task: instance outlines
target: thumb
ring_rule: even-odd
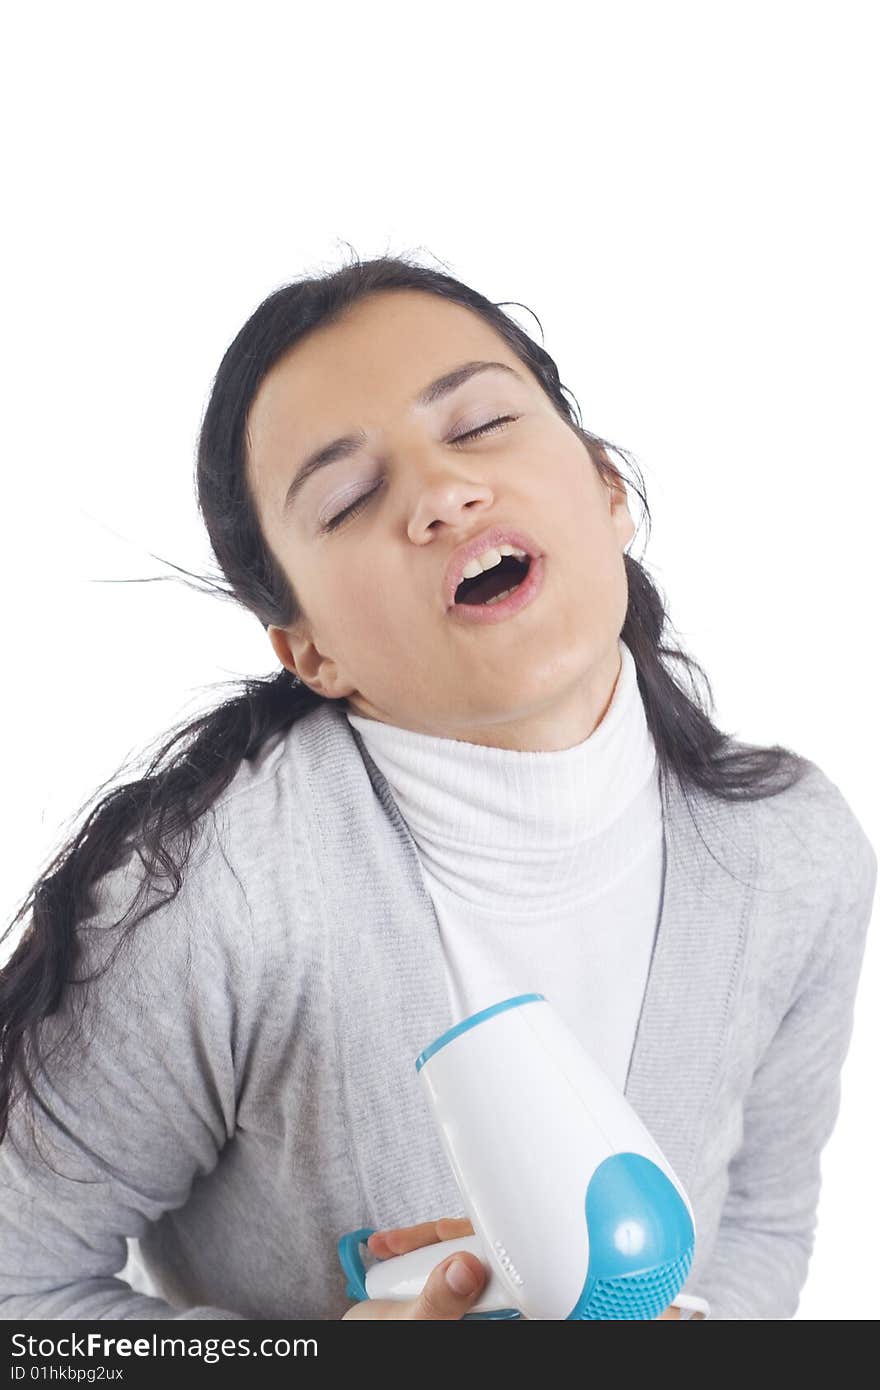
[[[461,1251],[449,1257],[432,1270],[420,1294],[412,1306],[411,1317],[416,1320],[435,1319],[460,1319],[477,1300],[486,1283],[486,1270],[477,1256],[465,1251]]]

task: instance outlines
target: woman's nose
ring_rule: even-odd
[[[435,466],[431,474],[417,486],[416,495],[409,524],[409,531],[412,538],[416,538],[440,520],[453,527],[471,523],[468,514],[491,505],[494,495],[490,486],[483,481],[458,477],[452,468],[442,469]]]

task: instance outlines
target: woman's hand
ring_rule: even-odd
[[[484,1267],[477,1257],[464,1252],[449,1257],[433,1270],[417,1300],[363,1300],[345,1314],[345,1318],[459,1319],[477,1299],[485,1284],[486,1274]],[[406,1227],[374,1232],[367,1241],[368,1248],[379,1258],[389,1258],[429,1244],[474,1234],[470,1218],[442,1218],[437,1220]],[[470,1293],[456,1294],[445,1282],[445,1272],[453,1263],[464,1262],[479,1281]],[[681,1318],[678,1306],[670,1305],[656,1320]]]
[[[478,1299],[487,1279],[486,1269],[478,1258],[465,1250],[447,1257],[432,1270],[417,1298],[413,1300],[361,1300],[343,1315],[343,1319],[455,1320],[461,1318]],[[368,1247],[377,1257],[384,1258],[402,1254],[422,1246],[472,1234],[473,1228],[469,1219],[452,1219],[442,1218],[436,1221],[373,1233],[366,1242]],[[455,1271],[452,1276],[457,1287],[448,1281],[447,1276],[454,1265]],[[467,1287],[469,1273],[471,1286]]]

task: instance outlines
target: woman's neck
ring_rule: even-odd
[[[657,816],[656,754],[646,720],[631,652],[620,641],[620,673],[603,719],[587,739],[571,748],[547,752],[504,749],[424,734],[348,713],[349,721],[385,778],[423,856],[429,859],[435,872],[490,901],[503,901],[510,892],[523,907],[532,899],[550,903],[556,890],[566,899],[596,890],[641,851],[642,838],[653,834]]]

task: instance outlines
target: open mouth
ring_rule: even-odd
[[[530,557],[522,560],[514,556],[504,555],[498,565],[472,578],[462,580],[455,591],[455,604],[484,605],[498,602],[522,583],[529,571]]]

